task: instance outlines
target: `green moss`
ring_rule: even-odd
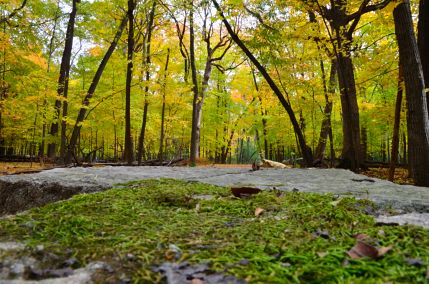
[[[334,196],[303,193],[280,193],[275,191],[263,192],[247,199],[235,199],[228,189],[209,185],[172,180],[148,180],[129,184],[105,192],[76,196],[69,200],[34,209],[27,213],[0,221],[0,239],[26,241],[31,247],[42,243],[46,249],[60,255],[68,248],[84,264],[90,261],[104,259],[121,262],[121,271],[128,274],[137,282],[159,282],[162,276],[152,271],[151,266],[174,258],[168,250],[172,244],[180,248],[182,253],[177,261],[187,261],[194,263],[209,261],[212,269],[228,273],[253,283],[383,283],[387,282],[424,283],[426,267],[415,267],[406,263],[405,258],[418,258],[429,264],[429,230],[411,226],[383,227],[375,226],[373,218],[364,214],[368,206],[373,206],[370,202],[345,198],[334,204]],[[365,233],[377,240],[380,246],[393,246],[393,250],[380,260],[350,260],[346,253],[357,242],[352,236],[357,233]],[[266,209],[261,216],[255,218],[254,213],[257,207]],[[315,231],[326,231],[330,235],[325,238],[316,235]],[[127,259],[126,254],[134,254],[134,259]],[[211,194],[211,199],[199,198]]]

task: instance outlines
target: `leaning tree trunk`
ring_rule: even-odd
[[[85,119],[86,114],[90,103],[90,100],[93,96],[106,66],[117,45],[118,42],[121,37],[127,23],[127,17],[124,17],[114,38],[112,42],[104,56],[95,74],[91,84],[85,97],[83,101],[82,106],[79,111],[70,139],[68,148],[65,159],[65,163],[69,164],[75,154],[75,150],[78,139],[82,125],[82,123]]]
[[[306,166],[313,166],[313,157],[311,149],[306,143],[305,138],[299,124],[294,112],[290,104],[286,100],[279,88],[265,68],[257,59],[244,43],[238,36],[234,31],[227,19],[223,13],[220,6],[216,0],[212,0],[212,1],[232,39],[239,47],[245,54],[255,66],[264,78],[288,114],[291,122],[299,143]]]
[[[128,42],[127,65],[126,86],[125,109],[125,141],[124,158],[129,166],[132,164],[134,159],[133,150],[131,131],[131,114],[130,110],[131,106],[131,88],[133,68],[134,37],[134,14],[135,4],[134,0],[128,0],[128,9],[127,13],[128,17]]]
[[[427,103],[428,109],[429,111],[429,51],[429,0],[420,0],[419,10],[418,33],[418,44],[423,71],[426,91]]]
[[[58,81],[58,87],[57,91],[58,97],[62,97],[67,100],[68,92],[68,85],[70,68],[72,51],[74,34],[75,22],[77,11],[77,3],[80,3],[80,0],[73,0],[72,5],[72,10],[70,14],[68,23],[66,33],[65,45],[61,61],[60,71],[60,75]],[[63,104],[63,116],[67,114],[67,103],[65,99],[63,103],[61,99],[57,99],[55,102],[55,121],[51,125],[50,134],[57,137],[59,129],[59,120],[61,116],[61,107]],[[62,123],[61,142],[61,158],[64,159],[65,135],[65,128],[66,126],[65,121]],[[48,144],[48,158],[54,159],[56,155],[56,142]]]
[[[407,123],[409,143],[409,160],[412,171],[415,184],[421,186],[429,186],[429,177],[428,173],[429,165],[429,121],[423,73],[417,44],[414,32],[409,0],[405,0],[396,7],[393,12],[395,25],[395,31],[398,43],[400,60],[403,67],[404,79],[406,91],[406,97],[408,109],[407,116]]]

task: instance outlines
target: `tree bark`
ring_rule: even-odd
[[[63,119],[65,119],[64,115],[67,116],[67,103],[69,75],[70,69],[72,51],[74,34],[76,14],[77,14],[77,3],[80,3],[80,0],[73,0],[72,5],[72,10],[69,17],[66,34],[65,45],[61,61],[60,71],[60,75],[58,81],[58,86],[57,93],[59,97],[63,97],[65,99],[63,103],[58,98],[55,102],[55,121],[51,125],[50,134],[55,137],[58,133],[59,129],[59,121],[61,114],[61,106],[63,106]],[[48,157],[55,160],[56,152],[56,142],[48,144]],[[65,131],[66,125],[65,121],[62,122],[61,143],[62,147],[65,147]],[[61,159],[64,159],[64,148],[61,148]]]
[[[131,105],[131,88],[133,68],[134,37],[134,14],[135,4],[134,0],[128,0],[128,8],[127,12],[128,20],[128,38],[127,65],[126,86],[125,109],[125,141],[124,158],[128,165],[132,165],[134,159],[133,150],[131,130],[131,115],[130,111]]]
[[[190,51],[190,57],[191,73],[193,88],[192,86],[193,98],[192,126],[191,133],[190,158],[190,166],[196,166],[196,160],[199,156],[198,150],[199,146],[197,140],[199,136],[199,133],[197,133],[198,128],[196,124],[198,120],[197,118],[198,114],[197,110],[198,102],[198,92],[199,94],[198,85],[197,72],[196,68],[195,49],[195,42],[194,21],[193,0],[190,1],[189,23]]]
[[[395,168],[398,162],[399,142],[400,120],[402,102],[403,92],[403,87],[402,89],[403,81],[403,73],[401,64],[399,64],[398,85],[397,95],[395,107],[394,122],[393,134],[392,141],[391,158],[389,170],[388,180],[393,182],[394,180]]]
[[[83,101],[82,106],[79,111],[72,133],[69,144],[65,160],[66,165],[70,163],[72,158],[76,152],[75,150],[80,131],[87,112],[90,101],[93,96],[106,66],[117,45],[119,40],[121,37],[127,23],[127,17],[124,17],[122,20],[113,40],[110,45],[98,67],[91,84]]]
[[[319,141],[315,153],[315,159],[321,161],[324,159],[327,141],[330,132],[331,126],[331,116],[333,104],[331,98],[335,91],[337,67],[336,59],[331,59],[331,68],[328,86],[326,89],[323,61],[321,63],[322,73],[324,78],[324,82],[325,102],[324,115],[321,128],[319,137]]]
[[[429,0],[420,0],[419,9],[418,32],[418,39],[417,39],[423,71],[426,91],[427,105],[429,111],[429,51]]]
[[[406,0],[395,7],[393,14],[395,25],[395,31],[398,43],[399,51],[400,61],[403,66],[404,79],[406,91],[406,97],[408,109],[407,116],[407,123],[409,143],[409,160],[415,184],[421,186],[429,186],[429,177],[428,173],[429,165],[429,122],[424,80],[422,67],[417,44],[414,32],[409,0]]]
[[[338,75],[342,110],[343,126],[343,144],[342,157],[345,167],[353,171],[358,171],[361,164],[362,164],[360,142],[359,111],[357,101],[355,80],[354,73],[354,69],[351,57],[351,53],[349,47],[342,47],[349,50],[345,55],[342,51],[338,55]]]
[[[166,91],[167,75],[170,56],[170,49],[168,48],[167,52],[167,56],[164,71],[164,75],[162,89],[162,102],[161,119],[160,140],[160,145],[159,150],[158,159],[162,161],[164,159],[164,155],[163,148],[165,136],[165,116],[166,96]]]
[[[142,125],[139,137],[138,144],[138,151],[137,149],[138,155],[137,159],[138,161],[138,165],[141,165],[145,150],[144,144],[145,140],[145,134],[147,122],[147,117],[149,104],[148,100],[149,90],[150,73],[151,55],[151,42],[155,13],[156,5],[156,1],[153,1],[152,7],[149,15],[149,19],[145,36],[144,40],[145,44],[143,48],[143,67],[146,68],[145,75],[145,82],[146,84],[144,90],[144,105],[142,121]]]
[[[234,41],[246,55],[256,67],[262,75],[269,85],[288,114],[299,142],[299,145],[301,149],[306,166],[312,166],[313,162],[313,157],[311,149],[306,143],[305,139],[295,115],[293,110],[289,103],[288,103],[277,85],[271,77],[265,68],[256,58],[238,36],[234,31],[224,15],[219,5],[216,0],[212,0],[212,1],[218,12],[223,22],[231,37]]]

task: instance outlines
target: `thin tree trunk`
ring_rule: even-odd
[[[148,100],[149,90],[149,84],[151,73],[150,74],[151,54],[151,42],[156,5],[156,1],[153,1],[152,7],[149,16],[149,20],[145,36],[145,45],[143,48],[143,67],[146,68],[145,77],[145,82],[146,84],[144,90],[144,107],[142,121],[142,125],[139,137],[138,144],[138,155],[137,159],[138,161],[138,165],[141,165],[142,159],[144,157],[145,147],[144,143],[145,141],[145,134],[147,122],[147,117],[149,104]]]
[[[126,86],[125,109],[125,141],[124,158],[128,165],[132,165],[134,159],[133,154],[133,150],[131,130],[131,111],[130,113],[131,105],[131,88],[133,68],[134,37],[134,14],[135,4],[134,0],[128,0],[128,9],[127,13],[128,17],[128,40],[127,65]]]
[[[197,108],[198,106],[198,96],[199,92],[196,66],[195,51],[195,44],[194,21],[193,0],[191,0],[190,3],[189,22],[190,20],[189,26],[190,48],[190,57],[191,73],[193,88],[192,87],[193,95],[193,101],[192,124],[191,135],[190,158],[190,166],[196,166],[196,161],[198,157],[198,141],[199,133],[197,133],[198,127],[197,128],[198,114]]]
[[[337,64],[335,59],[331,59],[331,69],[330,73],[329,84],[327,88],[326,86],[325,73],[323,63],[323,61],[321,61],[322,74],[324,83],[325,101],[324,115],[320,132],[318,145],[315,152],[315,160],[323,161],[325,155],[325,151],[328,137],[331,127],[331,114],[333,105],[331,97],[335,92],[335,88],[336,82]]]
[[[167,56],[165,65],[163,82],[162,89],[162,103],[161,120],[160,141],[159,155],[159,160],[163,160],[164,156],[163,149],[163,144],[165,137],[165,132],[164,134],[165,128],[165,116],[166,96],[166,91],[167,75],[169,62],[170,54],[170,50],[168,47],[167,52]]]
[[[429,111],[429,51],[429,0],[420,0],[419,9],[418,32],[418,38],[417,40],[421,59],[426,91],[427,105]]]
[[[399,139],[400,123],[401,108],[402,104],[403,90],[402,86],[403,84],[403,73],[401,64],[399,64],[398,85],[397,95],[395,107],[394,123],[393,132],[392,142],[391,157],[388,180],[390,181],[394,181],[395,168],[398,162]]]
[[[62,57],[60,69],[60,74],[58,82],[58,87],[57,92],[59,97],[63,97],[65,99],[63,105],[60,99],[55,100],[55,121],[51,125],[50,134],[55,137],[58,133],[59,129],[59,123],[61,112],[61,106],[63,106],[63,115],[67,116],[67,107],[68,85],[70,69],[72,51],[74,34],[76,14],[77,14],[77,3],[80,3],[80,0],[73,0],[72,5],[72,10],[69,17],[66,34],[65,45]],[[56,155],[56,142],[52,142],[48,147],[48,156],[52,159],[54,159]],[[65,120],[62,124],[61,141],[61,146],[64,147],[65,145],[65,131],[66,125]],[[61,148],[61,159],[65,158],[64,157],[64,148]],[[63,121],[65,118],[63,116]]]
[[[428,173],[429,165],[429,122],[424,80],[420,57],[414,32],[409,0],[406,0],[396,6],[393,13],[395,25],[395,31],[398,43],[400,59],[403,69],[404,79],[406,90],[406,97],[408,109],[407,117],[409,153],[409,160],[415,184],[421,186],[429,186],[429,177]]]
[[[268,154],[268,142],[267,135],[268,137],[267,124],[267,120],[266,118],[267,114],[267,110],[264,109],[263,104],[262,98],[259,92],[259,86],[256,79],[256,74],[252,67],[252,75],[255,88],[258,94],[257,96],[260,104],[260,112],[262,119],[261,118],[264,143],[264,156],[261,158],[267,158]]]
[[[72,158],[76,152],[75,150],[78,137],[82,126],[82,122],[85,120],[85,116],[87,112],[90,101],[94,94],[101,77],[110,58],[116,48],[118,42],[121,37],[127,23],[127,17],[124,17],[116,33],[114,38],[105,54],[95,74],[91,84],[83,101],[82,106],[79,111],[73,130],[69,143],[68,149],[65,160],[66,164],[70,163]]]

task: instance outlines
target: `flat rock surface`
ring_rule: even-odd
[[[109,188],[114,185],[140,179],[165,178],[171,178],[192,181],[197,181],[222,186],[251,186],[263,189],[270,189],[275,188],[280,190],[337,194],[341,196],[352,196],[369,199],[380,205],[389,207],[407,212],[429,213],[429,188],[406,185],[398,185],[387,181],[356,174],[348,170],[336,169],[264,169],[257,171],[243,168],[185,167],[108,167],[74,168],[58,168],[33,174],[1,176],[0,181],[0,215],[15,213],[13,206],[20,207],[16,212],[58,200],[65,199],[75,194],[95,192]],[[21,200],[28,198],[27,204]]]

